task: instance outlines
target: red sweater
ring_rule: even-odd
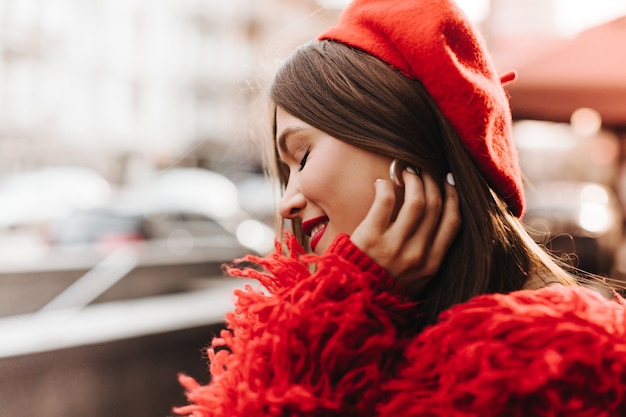
[[[249,287],[236,293],[235,309],[226,316],[228,328],[209,347],[211,382],[204,386],[183,375],[180,382],[186,387],[189,404],[175,409],[177,413],[197,417],[320,416],[365,417],[369,416],[506,417],[575,417],[626,416],[626,308],[623,302],[608,301],[592,291],[577,287],[550,287],[538,290],[479,296],[443,312],[438,323],[418,333],[411,318],[418,314],[416,308],[392,277],[342,235],[323,256],[305,254],[292,238],[288,242],[289,255],[283,255],[280,249],[266,258],[247,257],[265,268],[267,272],[230,270],[233,275],[258,279],[264,288]],[[315,274],[310,272],[310,264],[317,265]]]

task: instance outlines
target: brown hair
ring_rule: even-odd
[[[272,102],[312,126],[350,144],[394,158],[398,158],[431,173],[440,180],[442,191],[445,174],[451,171],[455,179],[462,219],[461,228],[438,272],[427,288],[424,303],[427,322],[433,322],[442,310],[479,294],[520,290],[528,278],[532,265],[549,263],[549,257],[529,239],[518,219],[511,215],[502,199],[495,194],[479,170],[454,129],[419,81],[411,80],[373,56],[340,43],[329,41],[315,41],[302,47],[279,69],[271,89]],[[288,177],[274,150],[275,171],[284,189]],[[296,223],[294,233],[301,238],[301,231]],[[556,265],[552,264],[547,267],[558,272]],[[568,281],[563,271],[564,284]]]

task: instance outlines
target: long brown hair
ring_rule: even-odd
[[[300,47],[278,71],[271,88],[271,99],[273,103],[312,126],[350,144],[394,158],[398,158],[429,172],[439,179],[442,191],[445,174],[451,171],[455,179],[462,219],[461,228],[440,269],[425,292],[424,304],[427,322],[433,322],[442,310],[479,294],[520,290],[528,278],[532,265],[541,262],[540,248],[528,240],[519,221],[509,213],[505,204],[493,191],[477,167],[455,130],[419,81],[411,80],[373,56],[340,43],[329,41],[316,41]],[[284,189],[288,179],[287,173],[274,154],[276,173]],[[299,225],[295,225],[294,232],[301,236]]]

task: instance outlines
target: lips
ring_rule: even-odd
[[[310,245],[313,252],[323,235],[326,229],[326,225],[328,221],[328,216],[320,216],[303,222],[302,227],[303,231],[306,235],[311,237]]]

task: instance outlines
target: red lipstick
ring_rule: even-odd
[[[320,227],[312,236],[311,234],[314,228],[319,225],[328,221],[328,217],[324,216],[320,216],[306,221],[302,223],[302,227],[303,231],[306,235],[311,237],[310,243],[311,249],[314,251],[320,240],[324,234],[326,226]]]
[[[312,251],[315,251],[315,249],[323,236],[326,230],[326,226],[324,226],[317,232],[313,235],[310,241],[310,246]]]
[[[315,218],[307,220],[303,222],[302,223],[302,229],[305,234],[310,237],[313,227],[320,223],[324,222],[328,220],[328,216],[320,216]]]

